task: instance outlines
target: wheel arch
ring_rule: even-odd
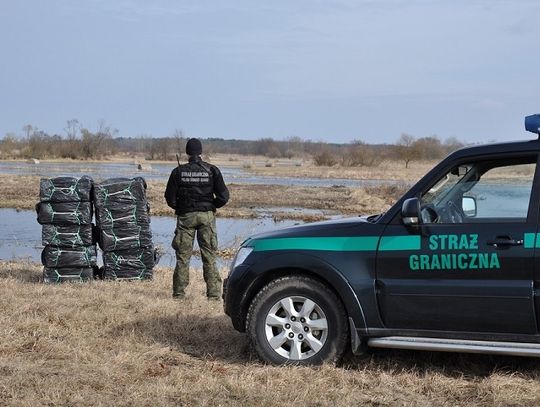
[[[291,258],[288,254],[283,260],[279,258],[283,256],[274,256],[261,267],[256,270],[252,269],[253,276],[249,285],[245,291],[240,303],[240,310],[239,318],[244,321],[243,326],[245,331],[245,322],[249,307],[254,298],[261,289],[272,281],[279,278],[289,276],[305,276],[317,280],[332,290],[341,301],[349,318],[354,322],[354,326],[358,329],[366,329],[366,323],[362,306],[356,294],[343,275],[335,268],[331,265],[319,259],[312,256],[300,255],[295,255],[295,261],[291,265]]]

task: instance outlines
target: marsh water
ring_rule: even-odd
[[[20,161],[0,161],[0,174],[31,175],[46,177],[88,175],[97,180],[109,178],[141,176],[147,179],[166,181],[171,171],[174,167],[174,163],[151,163],[151,168],[146,170],[138,170],[136,165],[132,163],[69,163],[43,162],[36,164]],[[41,241],[41,227],[36,220],[36,214],[32,211],[17,211],[13,209],[0,209],[0,259],[7,260],[15,259],[39,262],[42,248]],[[302,222],[289,220],[275,222],[269,214],[275,207],[257,210],[257,219],[240,219],[218,218],[217,222],[219,246],[223,248],[237,247],[246,237],[256,233],[294,225]],[[236,183],[280,185],[319,186],[323,187],[336,186],[346,186],[355,187],[380,183],[385,181],[282,177],[269,177],[252,174],[242,168],[222,166],[220,168],[227,183]],[[163,266],[174,266],[175,260],[174,252],[170,245],[175,226],[175,217],[153,217],[151,226],[155,245],[163,248],[164,252],[159,264]],[[301,208],[279,208],[280,212],[298,212],[323,215],[323,211],[309,210]],[[192,265],[200,265],[200,259],[193,257]],[[226,265],[230,260],[220,259],[220,265]],[[292,173],[296,167],[290,167]]]
[[[35,211],[18,211],[14,209],[0,209],[0,260],[28,260],[34,262],[40,262],[43,247],[41,241],[41,226],[37,223]],[[225,248],[238,247],[241,242],[249,236],[256,233],[294,225],[300,222],[290,220],[275,222],[269,217],[262,217],[257,219],[241,219],[217,218],[217,224],[219,248]],[[176,218],[172,217],[160,217],[156,216],[151,218],[151,226],[154,243],[165,251],[158,265],[163,266],[174,266],[175,262],[174,252],[170,245],[175,227]],[[191,263],[196,266],[200,265],[200,259],[194,256]],[[220,265],[225,265],[230,261],[225,259],[219,259]]]

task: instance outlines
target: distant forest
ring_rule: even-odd
[[[293,137],[283,140],[275,140],[271,138],[263,138],[256,140],[243,140],[215,138],[201,139],[204,147],[204,154],[207,158],[215,154],[254,155],[263,156],[269,159],[312,159],[315,165],[326,166],[340,165],[345,166],[373,166],[384,160],[402,160],[406,166],[413,160],[438,159],[463,146],[455,137],[442,141],[437,136],[417,137],[407,134],[402,134],[394,144],[368,144],[360,140],[345,144],[320,142]],[[181,130],[175,130],[170,137],[162,137],[140,136],[136,137],[120,137],[117,130],[102,121],[98,123],[97,130],[91,131],[82,127],[76,119],[67,121],[64,135],[51,135],[31,125],[23,126],[23,135],[7,134],[0,140],[0,159],[56,159],[60,158],[75,159],[105,159],[120,155],[130,157],[144,158],[148,160],[175,160],[175,153],[185,157],[185,144],[188,138]]]

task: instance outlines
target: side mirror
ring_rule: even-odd
[[[462,208],[463,212],[466,217],[475,217],[477,214],[477,210],[476,199],[473,197],[466,196],[462,197]]]
[[[452,174],[457,176],[462,177],[466,175],[469,171],[470,169],[471,168],[463,165],[455,168],[451,171]]]
[[[420,216],[420,203],[419,199],[415,197],[416,198],[410,198],[404,201],[402,207],[402,217],[403,223],[407,226],[415,226],[419,224]]]

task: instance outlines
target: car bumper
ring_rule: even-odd
[[[241,265],[233,269],[227,278],[224,278],[222,294],[224,310],[225,314],[231,318],[234,328],[239,331],[243,332],[245,329],[245,310],[242,309],[242,304],[248,288],[244,285],[248,282],[242,279],[242,278],[250,267],[245,265]]]

